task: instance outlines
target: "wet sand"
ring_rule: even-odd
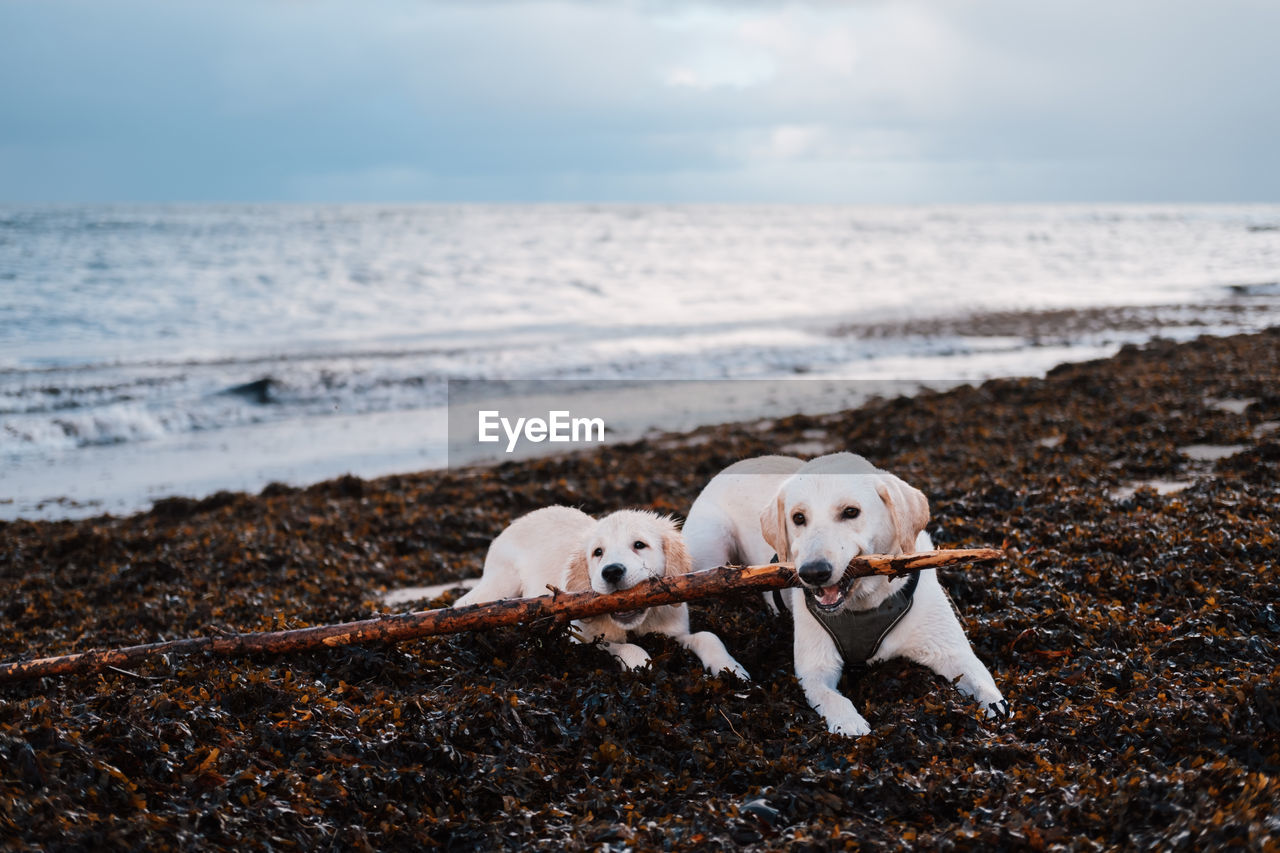
[[[891,323],[854,324],[835,327],[830,334],[837,337],[853,336],[868,339],[920,337],[925,338],[952,337],[1021,339],[1035,346],[1059,346],[1077,344],[1085,340],[1129,341],[1136,337],[1143,340],[1156,335],[1185,339],[1200,333],[1214,333],[1221,329],[1244,331],[1260,328],[1275,320],[1272,306],[1253,297],[1269,295],[1276,289],[1273,284],[1242,286],[1231,291],[1233,296],[1205,304],[1134,305],[988,312],[969,316],[959,315]]]
[[[3,660],[206,633],[324,623],[370,616],[380,591],[476,573],[489,540],[514,516],[549,503],[575,504],[594,514],[637,504],[682,514],[711,475],[739,457],[782,450],[854,449],[925,490],[932,502],[931,532],[941,547],[1005,545],[1008,561],[991,568],[943,573],[973,644],[1014,706],[1011,719],[992,722],[936,675],[895,660],[843,684],[874,730],[857,741],[828,735],[790,674],[789,631],[749,595],[694,607],[694,627],[715,629],[756,680],[703,677],[691,655],[660,637],[640,640],[656,658],[650,671],[622,674],[601,650],[571,645],[561,631],[508,629],[402,645],[240,661],[176,659],[121,673],[0,686],[0,839],[12,849],[388,849],[435,844],[446,848],[821,849],[857,844],[933,848],[1266,847],[1280,840],[1274,805],[1280,801],[1280,605],[1275,604],[1280,496],[1280,330],[1261,334],[1129,347],[1110,359],[1061,367],[1042,379],[999,380],[915,397],[876,400],[852,412],[712,427],[571,456],[461,472],[437,472],[160,502],[150,514],[69,522],[0,522],[0,656]]]

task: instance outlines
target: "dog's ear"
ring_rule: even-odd
[[[894,527],[895,539],[898,549],[904,554],[914,553],[916,538],[929,522],[929,509],[927,497],[919,490],[909,485],[894,475],[885,474],[880,477],[876,487],[877,492],[887,507]]]
[[[785,500],[783,492],[780,488],[775,499],[765,506],[760,515],[761,531],[764,539],[775,551],[780,561],[789,562],[791,558],[789,533],[785,513]]]
[[[566,565],[562,577],[562,587],[565,591],[572,592],[586,591],[591,588],[585,545],[574,549]],[[540,590],[533,593],[534,595],[542,594]]]
[[[692,570],[691,558],[681,533],[673,521],[663,518],[664,523],[663,528],[662,543],[665,567],[663,572],[667,576],[675,576],[687,574]]]

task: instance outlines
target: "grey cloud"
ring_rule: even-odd
[[[12,2],[0,6],[0,198],[125,199],[396,198],[879,201],[1262,199],[1280,197],[1280,164],[1271,144],[1280,128],[1280,94],[1270,41],[1280,29],[1280,6],[1249,0],[1048,4],[992,0],[961,4],[884,3],[606,4],[525,2],[449,3],[126,3]]]

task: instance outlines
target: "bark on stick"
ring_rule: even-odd
[[[282,654],[364,643],[392,643],[436,635],[493,628],[548,619],[559,622],[746,591],[766,591],[800,585],[793,566],[785,563],[756,566],[716,568],[674,577],[654,579],[617,593],[558,592],[534,598],[510,599],[483,604],[383,616],[354,622],[286,630],[199,637],[0,664],[0,683],[50,676],[92,673],[131,665],[163,655],[211,654],[222,658],[261,654]],[[1000,559],[1002,552],[992,549],[953,549],[902,555],[865,555],[852,560],[848,569],[858,576],[903,574],[925,569]]]

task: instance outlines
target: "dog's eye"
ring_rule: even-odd
[[[598,547],[592,552],[592,556],[597,558],[602,557],[603,553],[603,548]]]
[[[853,519],[858,518],[861,512],[859,507],[851,506],[843,508],[842,515],[843,519]]]
[[[792,516],[793,523],[797,526],[802,526],[806,523],[806,518],[803,512],[795,512]]]
[[[648,547],[646,543],[638,540],[633,543],[633,548],[638,551]]]

